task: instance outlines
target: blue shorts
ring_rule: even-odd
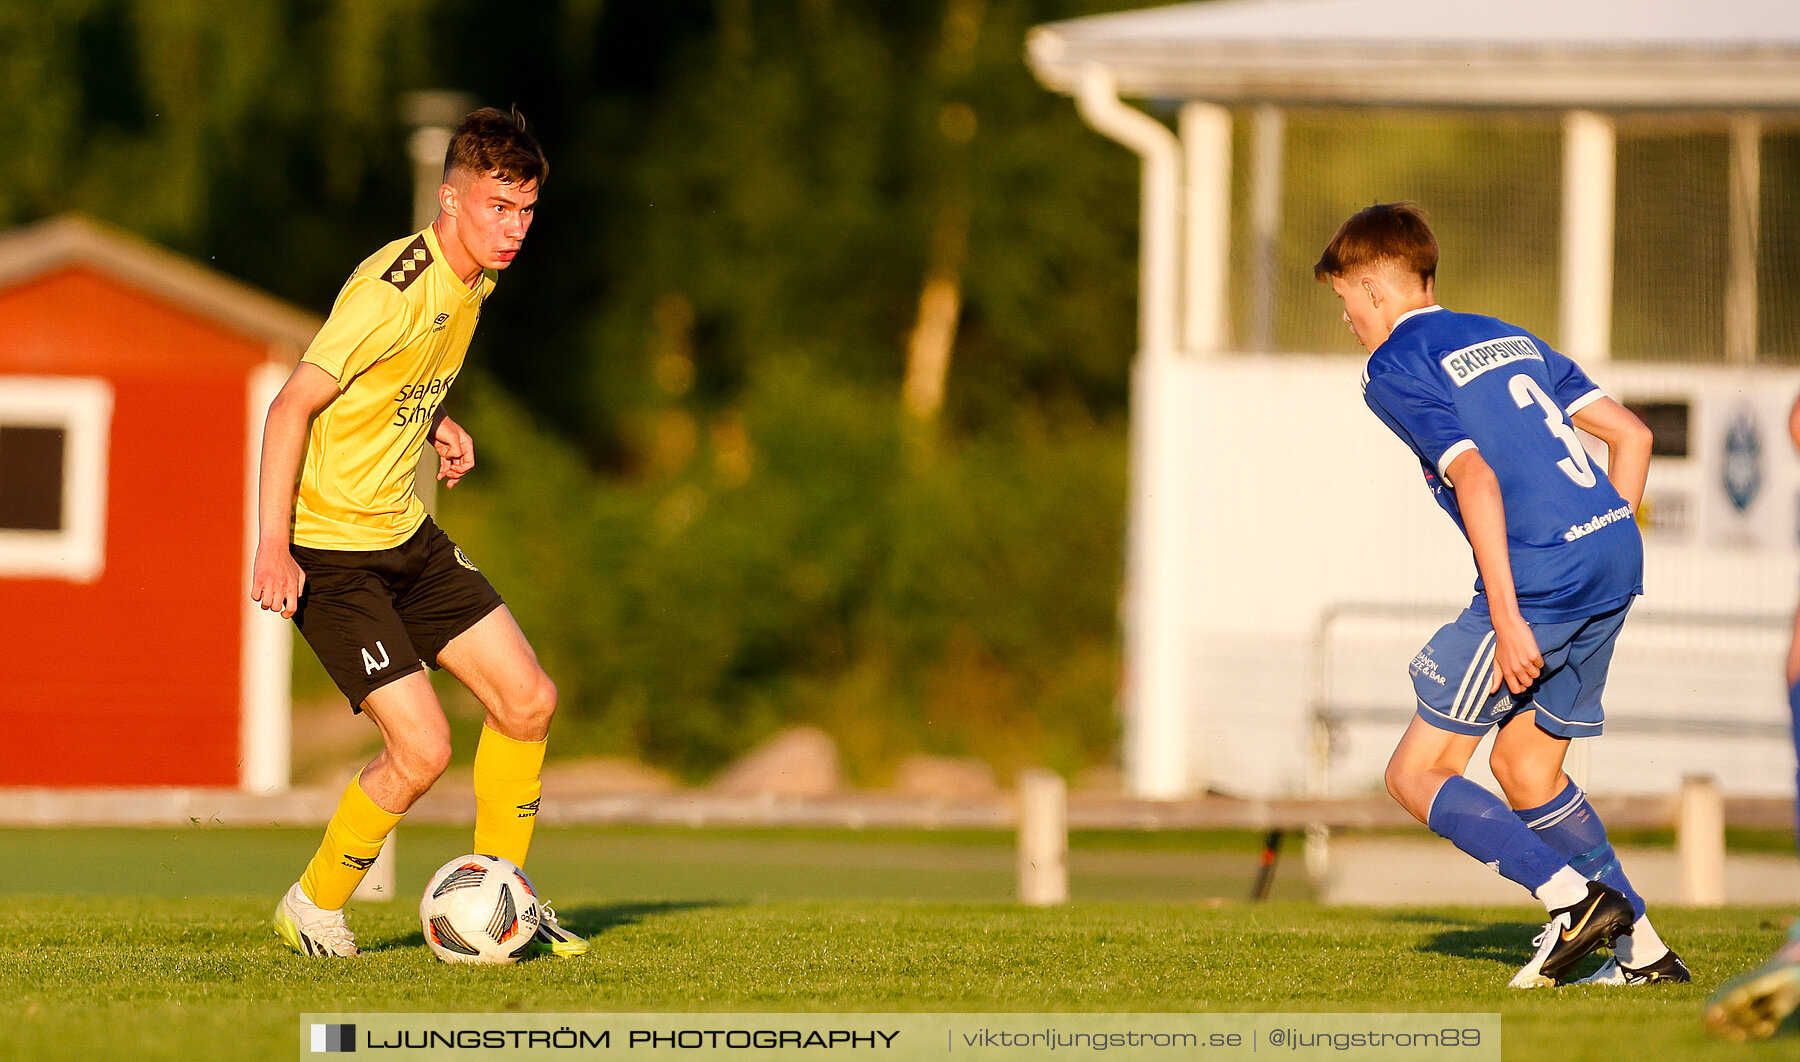
[[[1513,696],[1504,685],[1493,696],[1486,693],[1493,676],[1495,636],[1489,615],[1465,609],[1455,622],[1441,628],[1415,657],[1409,669],[1417,696],[1417,716],[1439,729],[1476,737],[1524,712],[1536,710],[1536,726],[1553,735],[1566,738],[1591,737],[1601,733],[1603,721],[1601,699],[1616,640],[1630,604],[1600,615],[1566,622],[1530,624],[1545,664],[1535,684],[1522,694]]]

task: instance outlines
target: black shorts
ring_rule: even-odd
[[[315,549],[292,544],[291,553],[306,575],[301,599],[293,620],[333,680],[357,712],[372,691],[428,666],[437,667],[437,656],[449,642],[503,604],[501,597],[429,516],[407,541],[396,547],[368,551]]]

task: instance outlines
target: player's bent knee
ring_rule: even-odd
[[[526,722],[547,725],[557,706],[558,691],[553,681],[540,668],[518,707],[518,712]]]
[[[1413,798],[1418,784],[1419,772],[1414,769],[1412,765],[1403,761],[1398,753],[1389,762],[1384,773],[1384,781],[1388,794],[1404,808],[1416,815]]]
[[[423,743],[393,752],[392,759],[399,775],[414,796],[421,795],[432,786],[448,767],[451,757],[451,745],[447,741]]]
[[[547,729],[558,704],[558,690],[547,674],[539,668],[533,678],[495,710],[495,714],[501,718],[510,730],[525,734],[540,734]]]
[[[1391,797],[1420,822],[1426,822],[1433,800],[1447,773],[1460,773],[1429,749],[1422,749],[1404,740],[1391,757],[1384,772],[1384,782]]]
[[[1532,807],[1551,799],[1562,788],[1564,775],[1560,762],[1538,762],[1532,759],[1497,752],[1490,757],[1490,767],[1509,803],[1515,807]]]
[[[1489,765],[1491,770],[1502,791],[1510,795],[1524,786],[1525,780],[1512,763],[1497,755],[1491,755]]]
[[[1534,775],[1541,773],[1531,763],[1502,747],[1494,750],[1490,755],[1490,767],[1502,788],[1509,789],[1529,784]]]
[[[1390,766],[1384,777],[1385,784],[1387,793],[1398,803],[1404,806],[1406,802],[1403,796],[1403,787]]]

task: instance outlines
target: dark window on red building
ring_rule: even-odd
[[[63,529],[64,466],[65,428],[0,424],[0,530],[58,531]]]

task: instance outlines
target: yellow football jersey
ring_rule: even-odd
[[[303,357],[336,377],[340,393],[312,422],[296,500],[293,542],[313,549],[374,550],[400,545],[420,526],[426,513],[414,490],[415,473],[433,416],[460,372],[485,298],[494,288],[493,276],[485,273],[471,289],[446,265],[431,228],[388,244],[358,267],[341,291],[328,318]]]

